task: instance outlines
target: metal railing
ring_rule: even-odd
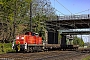
[[[60,16],[58,17],[60,21],[61,20],[73,20],[77,19],[75,20],[80,19],[90,19],[90,14],[85,14],[81,15],[72,15]]]

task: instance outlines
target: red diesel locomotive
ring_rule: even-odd
[[[42,37],[40,37],[36,32],[36,34],[31,32],[27,32],[27,33],[24,34],[26,35],[20,35],[16,36],[14,48],[17,52],[20,51],[32,51],[30,52],[37,50],[42,50],[43,45],[42,44]]]

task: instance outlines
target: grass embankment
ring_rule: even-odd
[[[85,58],[81,60],[90,60],[90,55]]]
[[[12,48],[12,43],[0,43],[0,54],[11,52],[15,52],[14,51]]]

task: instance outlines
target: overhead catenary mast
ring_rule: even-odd
[[[32,0],[30,3],[30,32],[32,32]]]

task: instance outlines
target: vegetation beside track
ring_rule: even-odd
[[[12,48],[12,43],[0,43],[0,54],[11,52],[15,52],[14,51]]]
[[[88,56],[81,60],[90,60],[90,55]]]

